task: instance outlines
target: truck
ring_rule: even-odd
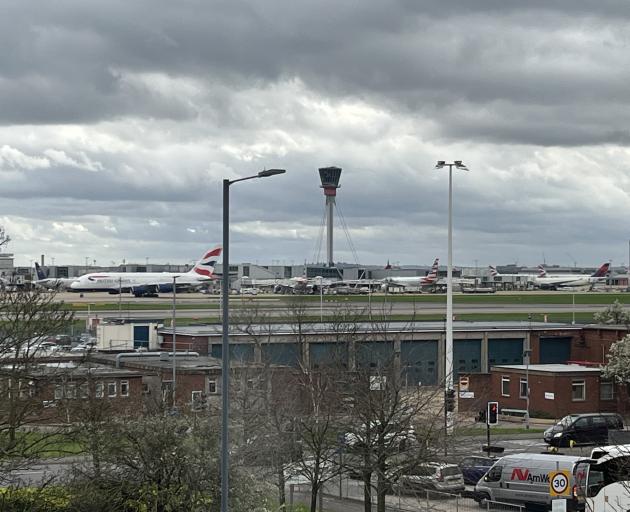
[[[552,454],[519,453],[505,456],[497,460],[475,487],[473,498],[482,506],[489,501],[518,504],[526,507],[530,510],[549,510],[551,506],[550,482],[549,475],[552,471],[565,470],[570,476],[569,489],[574,489],[576,478],[584,480],[585,476],[583,472],[588,466],[583,466],[580,471],[576,470],[576,466],[581,460],[590,460],[586,457]],[[580,510],[580,504],[574,496],[568,496],[567,509],[571,511]]]
[[[630,444],[598,447],[592,450],[590,458],[578,462],[574,468],[576,485],[573,491],[574,498],[578,505],[578,509],[587,512],[626,512],[630,510]]]

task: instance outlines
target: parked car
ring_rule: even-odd
[[[572,414],[564,417],[556,424],[546,430],[543,435],[544,441],[551,446],[556,447],[567,447],[571,445],[608,444],[608,434],[609,430],[624,430],[623,418],[619,414],[613,413],[588,413],[586,414]]]
[[[462,459],[458,465],[462,473],[465,485],[475,485],[487,472],[494,464],[497,460],[496,458],[480,456],[472,456]]]
[[[440,491],[446,493],[455,493],[463,491],[465,488],[463,476],[459,467],[454,464],[447,464],[435,462],[430,462],[417,465],[412,472],[399,477],[398,481],[393,485],[393,491],[403,494],[426,490]]]

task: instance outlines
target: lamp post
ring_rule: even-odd
[[[174,413],[176,410],[176,335],[175,331],[176,325],[176,281],[177,277],[173,275],[172,296],[173,294],[172,313],[172,344],[173,352],[172,375],[172,407],[171,411]]]
[[[525,373],[526,387],[526,402],[525,425],[526,429],[530,429],[530,397],[529,374],[529,366],[531,351],[531,342],[532,320],[532,315],[528,314],[529,327],[528,334],[526,338],[526,347],[524,352],[524,356],[526,365]]]
[[[321,276],[316,276],[315,280],[317,280],[319,286],[320,298],[320,322],[323,323],[323,277]]]
[[[222,414],[221,437],[221,512],[228,512],[229,474],[228,426],[229,410],[229,318],[229,187],[233,184],[241,181],[272,176],[285,173],[285,169],[271,169],[261,171],[255,175],[233,180],[223,179],[223,256],[222,295],[221,299],[222,305]]]
[[[445,397],[453,388],[453,314],[452,291],[452,171],[454,166],[457,169],[468,171],[469,170],[461,161],[454,161],[450,163],[440,160],[435,167],[437,169],[448,167],[449,173],[448,212],[448,256],[447,279],[447,299],[445,353]],[[451,431],[452,421],[448,421],[452,413],[449,413],[449,417],[447,420]]]

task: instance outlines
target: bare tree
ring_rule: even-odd
[[[351,399],[352,408],[346,419],[345,428],[346,459],[344,464],[345,469],[361,475],[364,485],[364,506],[366,512],[372,509],[372,491],[376,491],[378,512],[385,512],[385,495],[403,475],[409,474],[419,463],[434,460],[436,455],[430,447],[435,446],[433,440],[442,428],[440,416],[433,413],[431,404],[437,391],[424,389],[417,386],[406,388],[393,357],[376,367],[365,366],[354,371],[351,379],[347,384],[347,392]],[[372,475],[376,475],[376,485],[373,489]]]
[[[4,246],[8,245],[8,244],[11,240],[11,239],[8,234],[7,236],[4,226],[0,226],[0,249]]]
[[[0,356],[3,360],[0,370],[0,450],[3,456],[0,466],[0,474],[9,470],[16,465],[37,457],[49,448],[50,442],[57,437],[53,434],[34,436],[23,435],[24,427],[42,420],[43,417],[50,417],[54,411],[42,398],[58,378],[62,371],[58,366],[42,364],[42,356],[46,355],[41,342],[53,335],[66,331],[74,315],[58,301],[55,293],[45,293],[39,290],[19,290],[11,293],[0,291]]]

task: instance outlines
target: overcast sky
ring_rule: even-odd
[[[0,223],[14,239],[8,248],[24,266],[43,255],[59,264],[142,262],[184,263],[198,258],[205,249],[221,242],[222,179],[248,176],[266,168],[287,168],[286,175],[236,184],[231,188],[231,261],[290,264],[325,259],[325,243],[319,242],[324,205],[317,168],[334,165],[344,168],[337,202],[353,245],[336,220],[335,259],[354,263],[353,246],[361,264],[429,264],[436,256],[446,263],[448,172],[433,170],[436,160],[463,160],[472,170],[454,174],[454,264],[548,263],[594,265],[611,258],[614,265],[628,262],[630,167],[630,4],[625,0],[531,0],[524,2],[469,0],[334,1],[256,0],[180,0],[38,1],[4,0],[0,20],[0,174]]]

